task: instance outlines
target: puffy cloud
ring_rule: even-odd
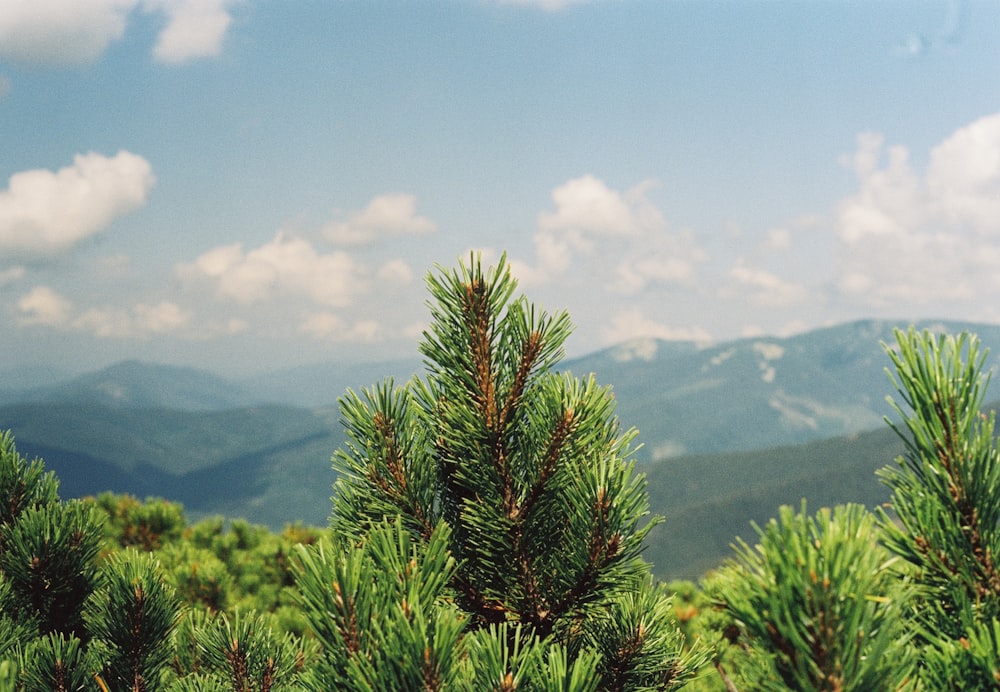
[[[939,214],[952,223],[967,226],[978,232],[988,234],[1000,234],[1000,114],[995,114],[978,120],[960,129],[932,150],[926,180],[928,203],[931,212]]]
[[[248,252],[243,251],[242,244],[222,246],[208,251],[197,258],[192,263],[180,265],[177,270],[181,277],[192,282],[207,281],[214,285],[220,295],[245,304],[257,303],[279,294],[308,297],[318,304],[330,307],[343,307],[349,305],[355,296],[366,288],[365,269],[350,255],[341,251],[322,255],[306,240],[278,233],[273,240]]]
[[[711,335],[703,328],[698,326],[692,327],[672,327],[646,317],[640,308],[634,307],[619,312],[615,314],[608,325],[601,329],[601,337],[604,344],[614,344],[626,342],[637,339],[650,338],[673,341],[693,341],[701,343],[707,343],[711,341]]]
[[[68,321],[72,307],[70,301],[49,287],[39,286],[34,288],[19,299],[16,305],[21,323],[29,325],[40,325],[54,327],[62,326]]]
[[[145,304],[140,304],[135,307],[135,316],[137,325],[141,331],[156,334],[161,334],[175,331],[187,325],[191,318],[190,314],[175,303],[168,301],[162,301],[153,305]]]
[[[390,283],[403,285],[411,283],[414,277],[414,272],[409,263],[401,259],[396,259],[385,262],[378,268],[377,275],[380,280]]]
[[[839,204],[836,230],[844,252],[836,285],[843,294],[868,306],[887,307],[909,304],[942,305],[947,301],[967,301],[1000,288],[1000,277],[995,270],[1000,257],[1000,113],[982,118],[961,128],[931,150],[926,172],[922,175],[913,169],[907,148],[901,146],[885,147],[882,136],[868,133],[859,136],[857,150],[848,161],[859,180],[859,190]]]
[[[85,65],[96,61],[111,43],[121,39],[126,30],[130,13],[140,5],[140,0],[5,0],[0,6],[0,56],[20,63],[56,67]],[[165,63],[181,63],[196,58],[217,55],[232,20],[228,8],[241,0],[143,0],[142,7],[149,12],[162,13],[166,21],[153,50],[154,58]]]
[[[323,230],[326,238],[333,243],[341,245],[363,245],[371,243],[383,235],[417,235],[433,232],[436,228],[434,222],[417,214],[415,194],[386,194],[375,197],[364,210],[351,215],[347,221],[332,223]]]
[[[120,39],[124,33],[128,15],[138,0],[5,0],[0,6],[0,56],[20,63],[50,66],[69,66],[87,64],[97,59],[110,43]]]
[[[103,338],[142,338],[179,331],[191,322],[191,314],[174,303],[166,300],[155,304],[138,303],[132,309],[110,306],[100,306],[87,309],[75,316],[72,301],[47,286],[37,286],[17,300],[18,320],[22,325],[40,325],[57,329],[88,332]]]
[[[544,285],[573,272],[578,275],[585,272],[589,289],[601,288],[615,293],[635,295],[652,286],[676,286],[693,284],[700,264],[709,258],[691,231],[670,232],[661,211],[647,198],[647,193],[656,183],[647,180],[624,192],[612,189],[592,174],[566,181],[552,191],[554,211],[543,211],[538,216],[538,228],[534,237],[534,263],[514,258],[511,263],[512,271],[527,288]]]
[[[624,194],[611,189],[602,181],[591,175],[586,175],[569,181],[552,191],[552,199],[557,209],[553,212],[542,212],[538,218],[538,228],[544,231],[564,231],[602,235],[629,235],[653,228],[660,228],[665,224],[662,215],[645,197],[645,192],[653,185],[652,181],[645,181]]]
[[[301,325],[300,331],[314,338],[342,342],[372,342],[376,340],[381,330],[375,321],[367,320],[362,320],[352,324],[333,313],[325,311],[310,315]]]
[[[145,204],[155,180],[150,164],[143,157],[121,150],[115,157],[107,157],[94,153],[76,155],[73,164],[55,172],[39,169],[15,173],[9,180],[8,188],[0,192],[0,251],[6,257],[41,257],[65,251],[81,241],[102,231],[116,219],[135,210]]]
[[[881,135],[864,134],[858,137],[858,149],[853,159],[853,168],[861,183],[861,188],[856,194],[841,202],[839,210],[839,237],[849,245],[871,236],[890,236],[902,234],[919,225],[926,216],[926,205],[919,180],[909,165],[909,154],[906,148],[899,146],[891,147],[888,151],[888,162],[884,168],[878,167],[885,151]]]
[[[554,211],[543,211],[538,216],[534,245],[535,264],[520,260],[511,261],[514,272],[526,285],[542,285],[569,271],[577,257],[586,257],[596,278],[599,273],[606,288],[623,293],[635,293],[651,283],[685,283],[693,277],[695,264],[707,258],[690,233],[669,234],[662,213],[645,195],[655,183],[647,180],[623,193],[613,189],[591,174],[565,182],[552,191]],[[610,266],[614,276],[606,276]]]
[[[729,276],[737,285],[728,289],[723,289],[723,294],[730,297],[737,296],[759,305],[785,307],[803,302],[807,296],[807,292],[804,286],[787,281],[764,269],[747,266],[744,261],[740,258],[729,271]]]
[[[156,59],[165,63],[182,63],[197,58],[219,55],[227,31],[232,21],[228,8],[235,4],[234,0],[145,0],[144,6],[147,11],[162,11],[167,19],[167,24],[158,37],[153,53]]]
[[[651,285],[690,285],[694,282],[698,265],[708,259],[708,254],[700,247],[691,231],[685,231],[675,234],[668,234],[664,232],[655,232],[644,238],[631,251],[628,258],[622,260],[618,263],[615,278],[609,286],[612,291],[631,295],[641,292]]]

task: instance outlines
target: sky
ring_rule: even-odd
[[[568,309],[576,329],[566,349],[575,356],[641,337],[711,343],[764,334],[784,336],[857,318],[1000,320],[1000,2],[948,1],[403,0],[4,0],[0,13],[0,370],[44,364],[79,373],[129,358],[204,368],[235,377],[322,361],[352,362],[414,357],[429,315],[424,277],[437,266],[452,268],[475,252],[489,265],[506,253],[523,294],[548,311]]]

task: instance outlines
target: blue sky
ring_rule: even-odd
[[[474,250],[493,260],[506,250],[524,293],[547,309],[569,309],[577,329],[567,348],[576,355],[641,336],[714,342],[755,334],[784,335],[861,317],[1000,320],[1000,2],[858,2],[550,0],[361,1],[341,0],[10,0],[0,5],[0,320],[0,369],[45,363],[80,372],[127,358],[206,367],[233,376],[308,362],[410,357],[427,319],[423,276],[436,262],[450,267]]]

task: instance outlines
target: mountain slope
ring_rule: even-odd
[[[665,522],[651,530],[645,557],[654,564],[654,572],[660,579],[695,578],[718,565],[731,554],[731,545],[738,535],[752,545],[757,538],[750,522],[762,525],[776,514],[782,504],[797,507],[805,497],[811,509],[849,502],[859,503],[873,508],[889,500],[889,492],[877,479],[875,471],[893,463],[903,450],[903,445],[896,433],[887,427],[848,436],[764,450],[684,457],[653,463],[646,467],[651,512],[665,517]]]
[[[566,363],[564,368],[578,375],[594,372],[600,382],[613,385],[622,424],[639,428],[642,447],[636,456],[644,461],[659,460],[683,455],[751,450],[800,443],[878,428],[884,416],[892,412],[885,399],[893,388],[884,370],[890,363],[879,342],[893,343],[892,322],[860,321],[782,339],[767,337],[745,339],[700,349],[667,342],[645,341],[608,350]],[[995,346],[986,368],[1000,366],[1000,326],[939,323],[917,325],[952,332],[968,329],[979,334],[985,346]]]
[[[96,404],[119,409],[150,408],[164,408],[184,410],[215,411],[249,405],[260,401],[239,385],[205,371],[192,368],[153,364],[130,360],[118,363],[101,370],[43,386],[8,393],[0,402],[11,404],[17,403]]]
[[[277,528],[295,519],[323,525],[329,513],[333,474],[329,467],[332,452],[343,445],[343,435],[333,409],[308,410],[277,406],[258,407],[214,412],[190,412],[162,409],[117,409],[94,404],[82,405],[25,404],[0,408],[0,427],[13,429],[18,450],[27,457],[40,457],[60,478],[63,497],[77,497],[108,490],[143,496],[154,495],[182,502],[192,515],[217,514],[245,518]]]
[[[667,516],[667,524],[654,530],[649,555],[662,577],[693,576],[718,563],[736,534],[752,539],[748,521],[766,522],[783,502],[795,505],[805,496],[813,506],[853,500],[873,505],[886,497],[872,474],[898,454],[896,437],[880,423],[893,387],[883,371],[889,361],[878,342],[892,340],[891,323],[868,321],[842,325],[785,339],[751,338],[705,348],[690,344],[642,340],[566,362],[562,369],[612,385],[623,426],[639,428],[637,460],[649,477],[653,512]],[[257,400],[266,384],[233,383],[196,370],[129,362],[32,392],[27,401],[0,406],[0,429],[12,429],[21,452],[39,456],[62,477],[64,497],[109,490],[167,497],[184,503],[192,516],[219,513],[279,527],[294,520],[323,524],[330,510],[331,483],[330,457],[345,441],[336,409],[247,404]],[[327,365],[328,383],[313,369],[296,369],[290,382],[316,381],[308,397],[340,396],[347,381],[374,383],[383,378],[369,370]],[[952,332],[967,328],[980,334],[985,346],[1000,346],[1000,327],[949,323],[942,326]],[[281,377],[276,376],[269,391],[279,392]],[[405,380],[405,365],[390,374]],[[1000,360],[992,355],[986,367],[996,367]]]

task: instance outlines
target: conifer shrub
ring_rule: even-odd
[[[420,346],[428,373],[398,387],[392,380],[340,399],[349,442],[333,459],[338,472],[331,523],[335,549],[320,547],[303,552],[303,608],[326,651],[328,665],[320,686],[365,689],[360,679],[401,666],[393,675],[396,682],[422,681],[420,689],[442,689],[463,679],[475,689],[514,689],[506,682],[528,672],[512,666],[517,660],[532,661],[532,684],[562,687],[577,679],[606,690],[675,689],[688,681],[708,654],[702,646],[686,649],[666,593],[651,582],[649,565],[641,559],[644,538],[657,519],[650,517],[643,476],[637,472],[629,449],[636,432],[621,430],[610,389],[555,369],[571,327],[566,313],[547,314],[519,296],[505,260],[487,271],[475,256],[457,269],[429,275],[431,324]],[[472,651],[496,651],[488,637],[502,637],[509,655],[515,640],[536,653],[506,659],[511,666],[496,679],[481,679]],[[392,582],[411,590],[383,590],[371,574],[372,563],[388,570]],[[466,652],[466,636],[481,644]],[[396,618],[392,627],[380,624],[382,616]],[[422,562],[434,559],[439,565],[431,570]],[[398,642],[391,633],[412,632]]]

